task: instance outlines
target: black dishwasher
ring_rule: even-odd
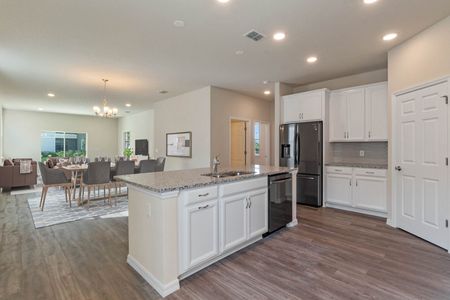
[[[269,227],[267,235],[275,231],[284,227],[292,221],[292,177],[290,173],[284,173],[280,174],[272,175],[268,177],[269,196],[268,225]]]

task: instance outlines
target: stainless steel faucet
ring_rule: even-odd
[[[213,167],[213,171],[212,172],[213,174],[217,174],[218,172],[218,167],[220,164],[219,158],[220,154],[219,154],[215,156],[212,163]]]

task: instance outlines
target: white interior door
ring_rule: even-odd
[[[231,123],[231,166],[246,166],[246,146],[247,148],[246,141],[246,121],[232,120]]]
[[[396,98],[396,110],[394,118],[396,132],[393,139],[396,153],[397,187],[396,185],[397,222],[399,227],[409,232],[444,248],[448,248],[449,232],[446,227],[446,221],[448,217],[447,178],[447,168],[446,164],[448,135],[447,109],[443,96],[447,94],[447,83],[443,83],[402,95]]]

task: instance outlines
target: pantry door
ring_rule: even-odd
[[[396,97],[396,109],[394,115],[395,132],[393,138],[395,152],[396,196],[396,211],[398,227],[439,246],[448,249],[449,243],[449,231],[447,227],[449,206],[448,205],[447,176],[448,168],[447,164],[448,116],[446,100],[448,86],[445,82],[400,95]]]

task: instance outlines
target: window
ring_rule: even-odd
[[[87,133],[75,133],[56,131],[46,131],[41,133],[41,160],[43,161],[50,157],[67,157],[82,156],[86,156],[87,152]]]
[[[130,148],[131,144],[130,146],[130,131],[125,131],[127,132],[123,132],[123,149],[125,149]]]
[[[254,154],[257,156],[259,156],[260,152],[260,124],[259,122],[255,122],[254,127]]]

